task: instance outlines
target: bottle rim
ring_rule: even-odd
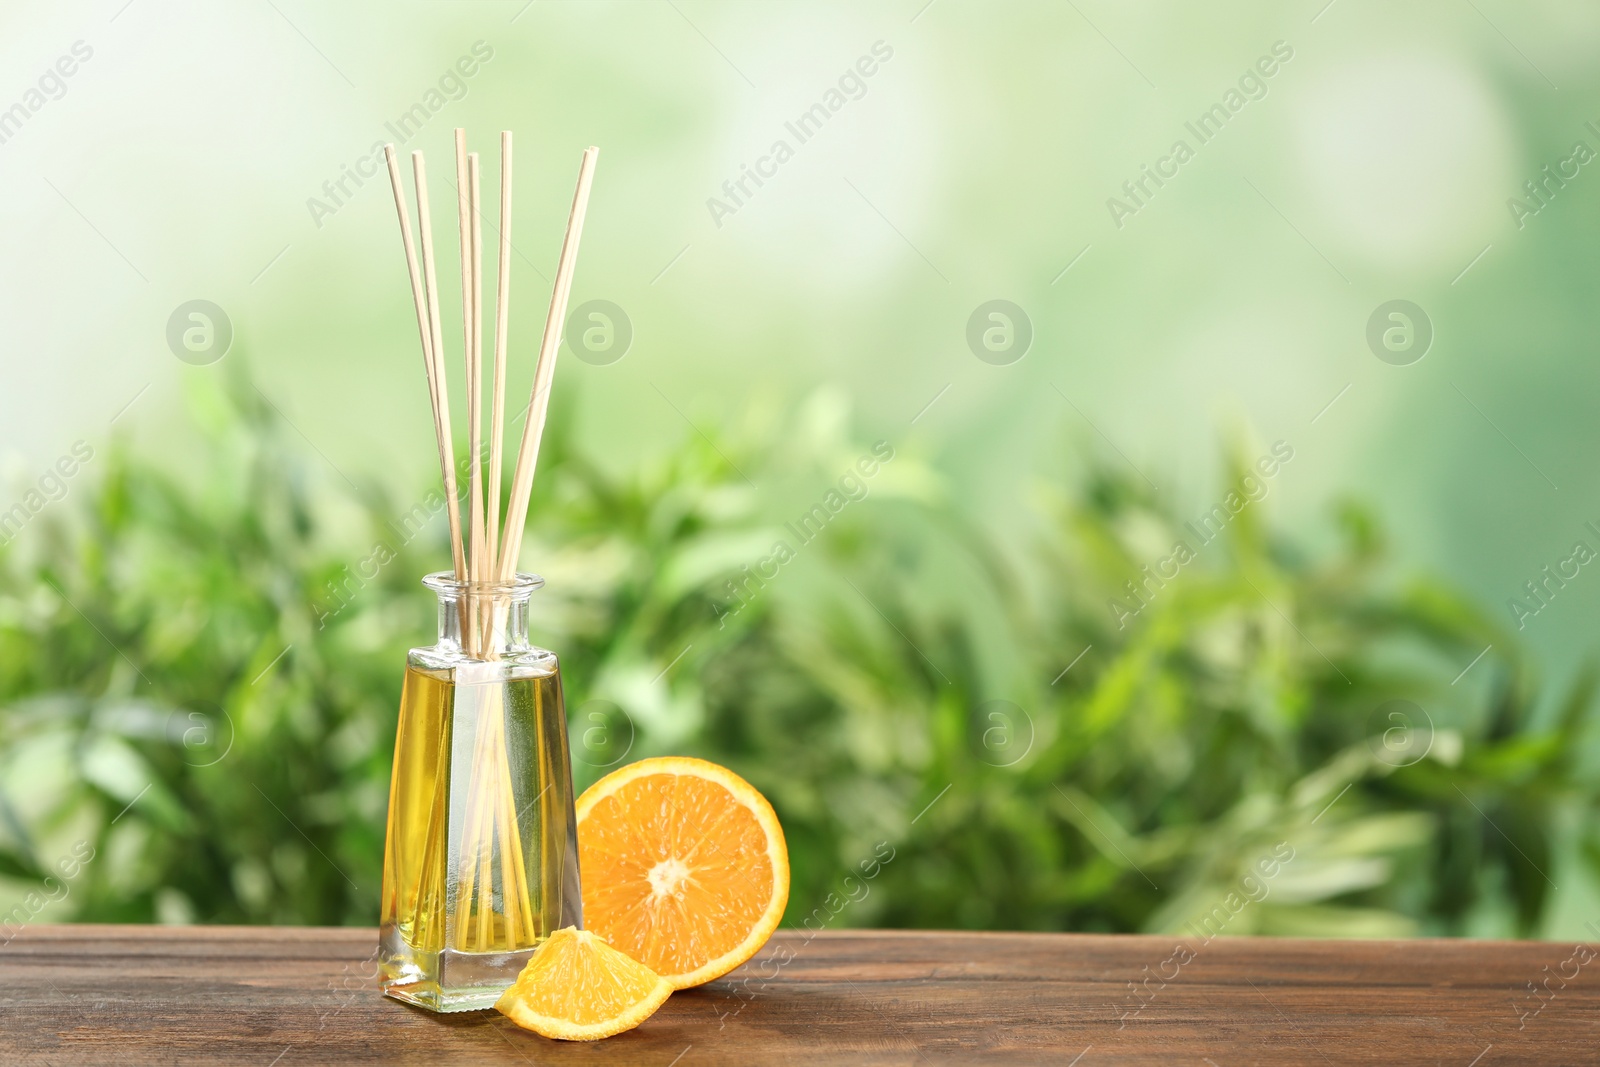
[[[422,584],[439,595],[478,597],[491,596],[508,597],[525,597],[545,585],[543,577],[536,574],[519,572],[507,580],[469,581],[458,581],[450,570],[427,574],[422,580]]]

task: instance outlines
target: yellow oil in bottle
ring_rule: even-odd
[[[415,951],[435,953],[444,946],[444,886],[441,837],[446,820],[447,791],[444,780],[449,742],[451,683],[439,673],[408,668],[404,680],[391,783],[380,923],[399,932],[401,939]]]

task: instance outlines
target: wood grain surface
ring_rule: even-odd
[[[1552,1065],[1600,1063],[1600,951],[1567,943],[1442,941],[1364,942],[1007,933],[869,932],[780,932],[755,960],[721,981],[678,994],[637,1030],[599,1043],[557,1043],[520,1030],[494,1011],[438,1016],[381,997],[374,979],[375,932],[363,929],[44,925],[25,928],[0,949],[0,1062],[67,1064],[501,1064],[617,1063],[680,1067],[768,1064],[1044,1064],[1089,1067],[1104,1064],[1440,1064],[1477,1067],[1518,1063]]]

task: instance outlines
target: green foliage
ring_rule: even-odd
[[[790,923],[1091,930],[1226,928],[1226,932],[1361,936],[1477,932],[1540,934],[1550,919],[1554,878],[1595,862],[1600,839],[1580,829],[1597,792],[1580,764],[1595,678],[1586,675],[1559,701],[1542,701],[1514,640],[1447,588],[1386,577],[1376,521],[1351,506],[1340,513],[1338,549],[1311,557],[1267,532],[1262,502],[1245,505],[1208,544],[1143,482],[1100,468],[1076,492],[1045,499],[1034,541],[1002,546],[960,521],[933,472],[902,448],[881,464],[850,438],[838,406],[814,397],[786,431],[698,437],[619,476],[574,450],[559,418],[547,442],[523,559],[550,579],[536,602],[535,637],[562,654],[579,788],[624,759],[683,752],[727,763],[770,796],[786,827],[794,870]],[[196,489],[137,456],[114,453],[92,501],[32,527],[0,555],[0,877],[20,900],[81,840],[95,847],[53,919],[372,924],[376,918],[390,755],[405,647],[432,641],[432,600],[416,579],[447,561],[440,516],[413,538],[396,520],[427,511],[331,479],[253,389],[237,387],[202,411],[211,437],[209,472]],[[828,525],[809,541],[751,480],[824,505]],[[1180,540],[1193,555],[1169,576]]]

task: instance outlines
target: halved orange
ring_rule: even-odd
[[[576,804],[585,926],[681,990],[715,979],[747,961],[767,941],[783,914],[790,886],[786,844],[774,810],[761,794],[731,770],[697,758],[663,757],[643,760],[617,770],[586,790]]]
[[[534,953],[513,985],[500,998],[494,1006],[518,1025],[550,1038],[570,1040],[596,1040],[634,1028],[659,1009],[674,989],[670,983],[589,932],[569,927],[554,932]]]

